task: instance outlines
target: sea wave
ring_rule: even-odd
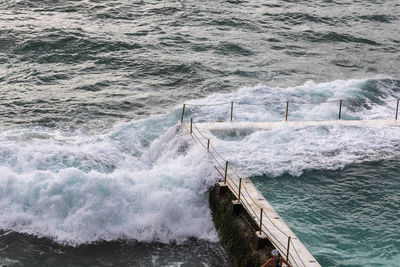
[[[177,106],[167,114],[117,124],[110,131],[88,134],[83,131],[67,132],[49,128],[28,127],[0,132],[0,228],[50,238],[62,244],[76,245],[104,240],[132,239],[144,242],[183,242],[192,237],[208,241],[218,240],[212,221],[208,203],[207,190],[218,180],[218,176],[209,161],[203,148],[194,142],[183,128],[179,127],[181,106]],[[300,176],[305,170],[320,169],[339,169],[353,163],[398,157],[400,132],[395,128],[383,125],[371,125],[367,127],[346,126],[335,123],[338,113],[338,99],[345,99],[343,110],[343,119],[393,119],[400,81],[392,79],[364,79],[320,83],[308,82],[301,86],[285,88],[274,88],[263,86],[244,88],[229,94],[212,94],[205,98],[191,100],[186,103],[206,106],[186,106],[185,121],[192,117],[197,122],[229,119],[230,103],[234,101],[234,121],[283,121],[286,101],[290,100],[289,109],[289,120],[331,120],[333,124],[293,127],[282,126],[269,130],[251,130],[226,138],[216,135],[210,137],[214,147],[244,175],[252,176],[265,174],[280,177],[284,172]],[[215,106],[210,104],[223,103]]]
[[[104,240],[132,239],[144,242],[182,242],[192,237],[209,241],[216,241],[217,237],[208,206],[207,189],[216,182],[217,177],[208,163],[202,150],[193,145],[193,140],[181,136],[179,128],[173,126],[153,142],[143,154],[137,156],[129,150],[124,152],[110,146],[110,136],[90,138],[75,137],[61,142],[47,139],[24,141],[26,148],[20,149],[21,141],[9,141],[7,151],[3,148],[0,184],[0,228],[40,236],[48,237],[62,244],[76,245]]]

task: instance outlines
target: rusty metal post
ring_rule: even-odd
[[[207,152],[209,152],[210,144],[210,139],[208,139],[207,148]]]
[[[287,101],[286,105],[287,103],[286,108],[286,114],[285,121],[289,120],[288,119],[288,111],[289,105],[289,101]]]
[[[240,199],[241,191],[242,178],[240,178],[239,181],[239,188],[238,199],[238,203],[240,203]]]
[[[341,120],[341,116],[342,104],[342,98],[340,101],[339,114],[339,120]]]
[[[399,103],[400,99],[398,99],[397,102],[396,110],[396,114],[395,118],[397,121],[398,115]]]
[[[226,184],[227,175],[228,165],[228,161],[226,161],[226,165],[224,179],[224,183]]]
[[[183,104],[183,106],[181,118],[181,123],[183,123],[184,116],[185,110],[185,108],[186,104]]]
[[[260,236],[262,233],[262,222],[263,208],[261,208],[260,213]]]
[[[191,118],[190,123],[190,134],[192,134],[192,128],[193,122],[193,118]]]
[[[234,103],[232,100],[231,105],[231,110],[230,117],[230,121],[232,121],[233,115],[233,103]]]
[[[290,242],[291,238],[289,235],[288,240],[287,251],[286,260],[288,263],[289,261],[289,254]]]

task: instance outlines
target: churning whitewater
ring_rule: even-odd
[[[193,106],[194,117],[199,121],[214,121],[229,118],[230,106],[230,101],[235,101],[234,121],[284,121],[286,100],[290,100],[289,121],[315,121],[328,120],[333,122],[327,125],[288,127],[284,124],[279,127],[266,131],[254,131],[249,124],[249,131],[234,133],[228,131],[217,134],[211,137],[218,150],[231,157],[230,160],[247,176],[266,175],[279,176],[287,172],[298,177],[304,170],[313,169],[335,169],[342,168],[348,164],[374,160],[389,159],[398,155],[400,133],[397,127],[374,124],[358,126],[341,125],[334,122],[338,117],[339,99],[345,99],[342,118],[349,120],[394,119],[396,107],[396,96],[398,88],[395,81],[387,80],[351,80],[317,84],[309,82],[301,86],[283,89],[266,87],[244,88],[235,93],[225,95],[217,94],[195,101],[190,102]],[[225,101],[225,105],[200,106],[206,103],[221,103]],[[266,105],[254,105],[262,103]]]
[[[394,119],[397,100],[400,96],[399,64],[400,56],[400,5],[398,0],[376,1],[263,1],[259,0],[197,1],[158,1],[16,0],[0,2],[0,248],[0,266],[205,266],[226,267],[230,263],[214,228],[208,204],[208,189],[219,179],[203,148],[193,141],[180,126],[182,106],[186,102],[185,121],[206,122],[230,120],[230,103],[234,102],[233,121],[242,123],[267,121],[282,122],[285,118],[286,101],[290,101],[288,121],[329,120],[324,126],[281,127],[262,131],[250,127],[246,130],[206,133],[217,150],[242,176],[248,176],[322,266],[397,266],[399,261],[400,184],[399,129],[387,125],[349,126],[337,124],[339,100],[343,98],[342,119]]]
[[[69,133],[46,128],[25,128],[3,131],[0,137],[0,195],[0,228],[50,238],[61,244],[77,245],[104,240],[132,239],[147,242],[182,242],[192,237],[202,240],[217,241],[218,237],[214,228],[208,206],[208,189],[217,181],[218,177],[203,148],[193,142],[185,130],[179,127],[180,105],[167,114],[119,124],[110,131],[90,135],[79,131]],[[340,126],[333,122],[330,126],[290,128],[282,127],[268,131],[254,131],[243,137],[211,136],[218,151],[234,163],[240,172],[250,176],[266,174],[276,177],[285,173],[300,175],[304,170],[317,169],[338,169],[352,163],[398,157],[400,132],[389,127],[373,126],[365,128]],[[250,105],[239,105],[234,111],[234,121],[279,121],[283,119],[285,100],[298,102],[291,107],[290,120],[335,120],[337,115],[337,103],[300,104],[347,99],[342,115],[347,119],[388,119],[394,116],[394,102],[399,82],[389,79],[340,81],[318,84],[309,82],[301,86],[286,89],[261,86],[240,89],[236,92],[227,94],[213,94],[205,98],[192,100],[187,103],[199,105],[234,101],[249,104],[266,104],[262,106]],[[213,106],[188,106],[185,119],[192,117],[197,121],[213,121],[229,118],[229,105]]]
[[[204,152],[192,144],[192,140],[182,135],[177,127],[170,128],[158,138],[154,140],[148,138],[162,125],[140,128],[132,136],[130,132],[144,121],[140,121],[117,126],[111,133],[97,136],[85,136],[79,135],[69,136],[43,129],[34,129],[2,133],[1,148],[0,207],[2,211],[0,219],[0,228],[51,238],[60,243],[72,245],[77,245],[101,240],[134,239],[140,241],[181,242],[191,237],[212,241],[217,240],[208,206],[207,189],[216,182],[216,177],[204,157]],[[155,118],[147,120],[150,125]]]

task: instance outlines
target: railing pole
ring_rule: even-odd
[[[396,114],[395,118],[397,121],[398,115],[399,103],[400,99],[397,100]]]
[[[289,120],[288,119],[288,111],[289,105],[289,101],[287,101],[286,110],[286,114],[285,121]]]
[[[181,123],[183,123],[184,116],[185,110],[185,108],[186,104],[183,104],[183,106],[181,118]]]
[[[224,183],[226,184],[227,175],[228,165],[228,161],[226,161],[226,165],[224,179]]]
[[[238,199],[238,203],[240,203],[240,198],[241,190],[242,178],[240,178],[239,181],[239,190]]]
[[[209,152],[210,144],[210,139],[208,139],[207,148],[207,152]]]
[[[230,117],[230,121],[232,121],[233,115],[233,103],[234,103],[232,100],[231,105],[231,110]]]
[[[288,263],[289,261],[289,254],[290,242],[291,238],[289,235],[288,240],[287,251],[286,260]]]
[[[342,104],[342,99],[340,100],[339,113],[339,120],[341,120],[341,116]]]
[[[262,222],[263,208],[261,208],[260,213],[260,236],[262,233]]]
[[[193,122],[193,118],[191,118],[190,123],[190,134],[192,134],[192,128]]]

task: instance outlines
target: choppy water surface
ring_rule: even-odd
[[[164,113],[173,106],[186,100],[205,96],[214,92],[227,92],[236,90],[242,86],[261,84],[284,87],[303,84],[307,79],[317,82],[341,79],[373,77],[377,75],[397,76],[399,56],[399,21],[400,7],[398,1],[353,1],[345,3],[328,1],[315,1],[308,3],[293,1],[214,1],[210,2],[194,1],[101,1],[43,1],[0,1],[0,41],[2,124],[9,126],[30,124],[57,127],[63,126],[72,127],[81,126],[108,127],[116,121],[143,118],[155,113]]]
[[[209,2],[193,1],[21,1],[0,1],[0,187],[0,266],[47,265],[174,265],[229,266],[211,221],[207,190],[218,178],[205,159],[203,151],[174,126],[179,120],[181,103],[205,104],[235,101],[249,104],[270,103],[264,106],[235,105],[234,119],[244,121],[282,121],[287,100],[296,101],[290,107],[290,120],[337,119],[337,103],[304,105],[299,102],[319,102],[344,99],[343,119],[393,119],[396,100],[399,96],[400,4],[396,1],[352,1],[344,3],[332,1],[218,1]],[[323,266],[353,266],[366,257],[363,265],[382,263],[395,266],[399,257],[399,245],[397,241],[399,188],[397,172],[400,134],[398,128],[380,126],[344,127],[333,124],[329,126],[252,132],[235,140],[215,137],[215,145],[224,155],[228,155],[241,172],[253,178]],[[209,107],[188,107],[186,114],[202,121],[226,119],[229,115],[229,104]],[[322,189],[310,195],[309,187]]]
[[[69,246],[62,246],[49,240],[7,232],[0,232],[1,236],[0,244],[4,247],[2,254],[6,256],[0,259],[1,266],[96,266],[228,266],[225,257],[225,253],[220,245],[216,243],[203,242],[194,240],[189,240],[181,244],[143,243],[139,243],[132,241],[124,241],[104,242],[96,244],[87,244],[76,248]]]

